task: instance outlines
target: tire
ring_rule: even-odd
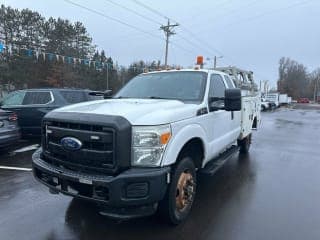
[[[252,137],[252,136],[250,133],[248,136],[241,140],[238,140],[238,145],[240,148],[240,153],[244,153],[244,154],[248,153],[250,148]]]
[[[165,197],[159,204],[158,212],[163,219],[170,224],[174,225],[178,225],[186,219],[190,212],[193,204],[196,192],[196,172],[194,163],[190,157],[184,157],[176,166],[172,173],[171,177],[172,181],[168,187]]]
[[[261,111],[265,111],[266,109],[266,108],[263,104],[261,107]]]

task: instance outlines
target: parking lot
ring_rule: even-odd
[[[66,196],[49,194],[48,189],[34,180],[31,170],[31,155],[39,140],[25,141],[14,146],[15,151],[0,153],[0,239],[34,239],[148,239],[253,239],[320,239],[320,186],[320,107],[308,105],[298,105],[293,108],[282,108],[273,112],[266,112],[262,114],[261,129],[254,133],[253,140],[249,155],[236,155],[212,177],[200,177],[199,190],[193,210],[186,222],[176,227],[172,227],[158,220],[155,216],[131,221],[120,222],[108,219],[98,213],[98,208],[93,204],[76,200]]]

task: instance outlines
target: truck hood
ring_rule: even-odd
[[[187,104],[177,100],[141,99],[110,99],[104,100],[93,101],[71,105],[54,110],[54,112],[67,112],[78,113],[97,114],[119,116],[126,118],[132,125],[157,125],[171,123],[196,116],[196,113],[199,108],[199,105],[193,104]]]

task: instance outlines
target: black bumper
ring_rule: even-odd
[[[78,198],[93,201],[97,203],[101,203],[103,207],[103,214],[113,217],[122,218],[126,218],[150,215],[154,213],[158,202],[163,199],[167,189],[167,176],[170,171],[170,167],[156,168],[132,168],[123,172],[116,176],[106,176],[104,175],[79,173],[69,170],[59,168],[49,164],[40,158],[41,148],[33,154],[33,172],[36,179],[50,188],[51,192],[58,192]]]

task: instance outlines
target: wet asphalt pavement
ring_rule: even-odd
[[[179,239],[240,239],[247,240],[320,239],[320,106],[317,110],[312,107],[302,110],[299,106],[294,109],[281,109],[274,112],[264,112],[260,131],[254,132],[253,141],[249,155],[237,155],[223,166],[213,177],[201,177],[196,201],[191,214],[186,222],[176,227],[171,227],[154,217],[145,218],[123,222],[110,220],[100,215],[94,205],[62,195],[51,195],[46,188],[34,180],[31,172],[25,171],[0,169],[0,240],[28,239],[32,240],[43,239],[51,240],[56,239],[140,239],[164,240]],[[31,168],[31,151],[16,154],[0,153],[0,166]],[[14,148],[31,144],[24,142]]]

